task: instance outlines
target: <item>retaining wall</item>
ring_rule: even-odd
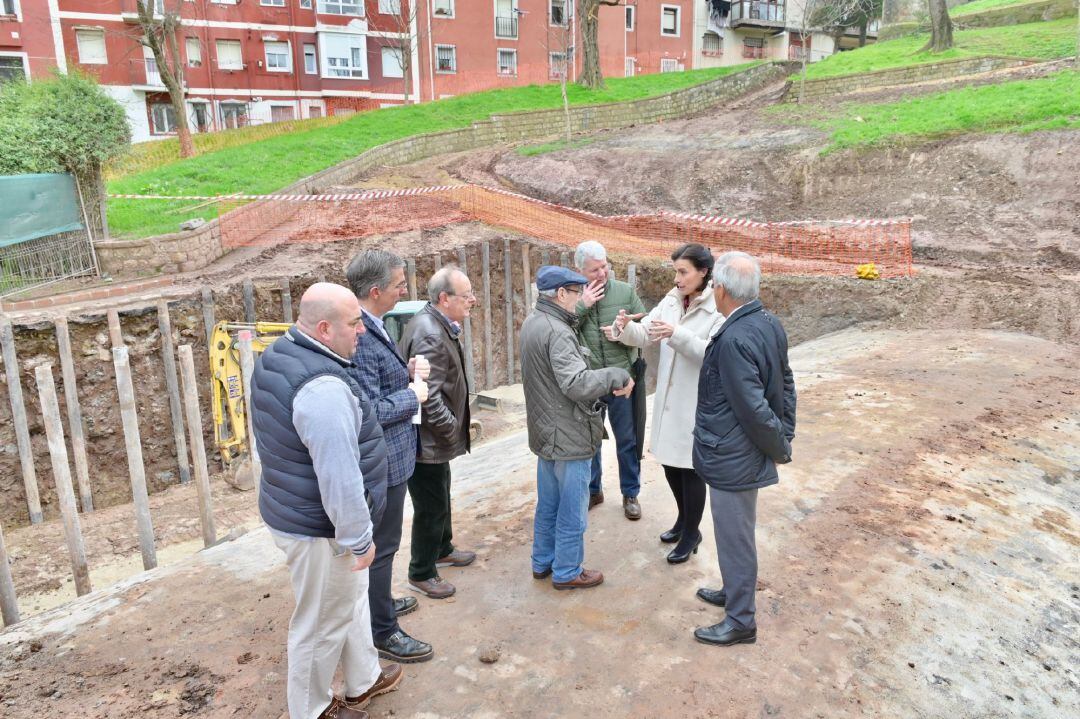
[[[996,8],[968,15],[962,15],[952,18],[954,25],[957,29],[1014,25],[1053,20],[1078,15],[1075,0],[1037,0],[1039,1]]]
[[[473,149],[499,143],[553,137],[565,131],[566,116],[562,109],[491,115],[489,119],[463,129],[414,136],[375,147],[355,157],[281,189],[281,193],[320,193],[331,187],[351,184],[372,168],[383,165],[402,165],[436,155]],[[633,126],[689,116],[779,79],[788,73],[788,63],[769,63],[755,66],[710,82],[656,97],[628,102],[570,108],[571,131],[577,133]],[[126,277],[198,270],[224,255],[216,219],[198,230],[131,241],[112,241],[95,243],[102,272]]]

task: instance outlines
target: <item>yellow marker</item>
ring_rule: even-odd
[[[857,266],[856,270],[856,274],[859,279],[875,280],[880,279],[880,273],[875,264],[871,262]]]

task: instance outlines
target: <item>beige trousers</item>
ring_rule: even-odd
[[[287,698],[290,719],[317,719],[333,699],[332,683],[339,661],[343,672],[345,696],[359,696],[373,685],[381,673],[377,650],[373,647],[368,599],[368,571],[355,572],[350,569],[355,561],[352,554],[328,539],[302,540],[272,534],[276,545],[285,553],[296,604],[289,626]]]

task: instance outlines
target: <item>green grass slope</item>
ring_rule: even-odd
[[[498,113],[557,108],[563,106],[559,84],[545,84],[486,91],[423,104],[396,107],[361,113],[343,123],[285,135],[211,152],[108,182],[108,192],[116,194],[202,195],[270,193],[384,143],[419,134],[459,129]],[[575,106],[635,100],[656,96],[716,79],[750,66],[746,65],[692,71],[607,79],[604,91],[590,91],[573,84],[567,86],[569,101]],[[137,238],[177,231],[179,221],[192,217],[215,218],[217,210],[212,206],[193,208],[191,202],[111,200],[107,208],[110,231],[117,237]]]
[[[918,34],[872,44],[860,49],[839,53],[807,67],[807,79],[815,79],[839,76],[975,56],[997,55],[1043,59],[1048,60],[1068,57],[1076,52],[1077,18],[1063,18],[1054,21],[956,31],[954,35],[955,47],[942,53],[918,52],[928,41],[928,34]]]

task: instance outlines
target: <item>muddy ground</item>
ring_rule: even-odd
[[[409,666],[401,689],[372,703],[373,716],[425,717],[670,717],[1070,717],[1080,705],[1077,562],[1080,528],[1076,518],[1080,402],[1071,387],[1080,366],[1074,353],[1050,342],[1010,332],[846,331],[800,345],[791,353],[801,395],[795,461],[783,469],[781,484],[762,492],[759,507],[759,643],[726,650],[695,644],[692,628],[720,620],[721,612],[694,599],[695,587],[718,581],[711,535],[687,565],[669,566],[656,536],[669,525],[674,510],[658,465],[646,461],[642,522],[628,523],[614,501],[591,512],[585,562],[606,572],[606,584],[589,592],[562,593],[528,576],[534,467],[522,434],[510,435],[455,463],[455,537],[480,553],[476,567],[444,572],[460,589],[450,602],[421,599],[421,611],[402,620],[408,631],[437,645],[433,663]],[[282,717],[285,637],[291,601],[286,570],[263,529],[30,620],[0,634],[0,694],[5,716],[170,717]],[[479,662],[481,652],[498,656],[494,665]],[[408,551],[396,567],[399,584]]]

